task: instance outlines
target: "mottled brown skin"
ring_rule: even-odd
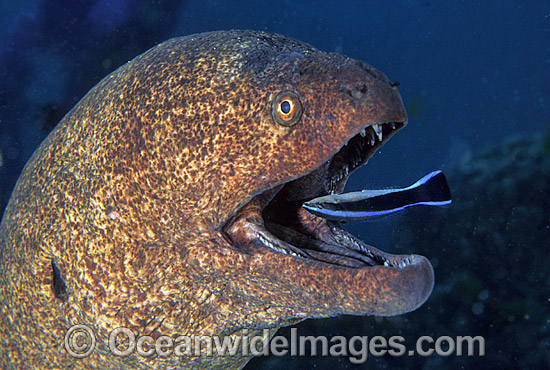
[[[367,123],[407,121],[398,92],[384,76],[369,66],[340,55],[323,53],[295,40],[262,32],[231,31],[201,34],[169,40],[139,56],[100,82],[70,111],[29,160],[17,184],[5,212],[0,231],[0,364],[3,369],[120,368],[242,368],[249,357],[116,357],[105,350],[109,331],[122,325],[141,335],[237,335],[244,329],[278,328],[306,318],[353,314],[394,315],[418,307],[428,296],[434,279],[427,261],[400,269],[377,267],[351,269],[282,254],[265,247],[233,245],[222,228],[253,196],[315,170]],[[99,342],[93,354],[83,359],[72,359],[65,350],[62,341],[69,326],[85,323],[95,330]],[[271,116],[271,102],[276,94],[287,89],[299,93],[304,111],[299,123],[289,128],[276,123]],[[54,282],[53,260],[66,287]],[[361,93],[349,93],[359,86],[367,86]]]

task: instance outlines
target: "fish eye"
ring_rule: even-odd
[[[297,94],[291,91],[285,91],[278,94],[275,98],[272,105],[272,115],[274,120],[278,123],[285,126],[292,126],[298,122],[301,117],[302,111],[302,107],[301,103]]]

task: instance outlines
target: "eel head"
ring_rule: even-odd
[[[254,77],[250,79],[258,101],[266,102],[257,111],[255,127],[249,132],[263,132],[247,139],[249,143],[256,141],[261,143],[252,154],[240,146],[247,156],[240,159],[254,167],[241,174],[246,180],[245,188],[253,191],[221,219],[220,237],[231,245],[232,262],[219,262],[213,265],[230,265],[234,273],[229,285],[241,293],[264,303],[263,319],[267,322],[291,322],[296,319],[351,314],[397,315],[416,309],[429,298],[433,285],[433,268],[424,256],[388,254],[349,233],[338,224],[310,214],[301,207],[303,201],[327,194],[342,192],[349,176],[362,165],[392,136],[406,124],[407,116],[395,84],[391,83],[386,76],[369,65],[337,54],[319,52],[294,40],[283,39],[284,47],[273,47],[272,54],[277,63],[257,65],[254,53],[249,55],[246,64]]]

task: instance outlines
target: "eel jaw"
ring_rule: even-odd
[[[351,274],[355,273],[362,276],[379,276],[381,281],[388,281],[385,286],[398,286],[397,282],[406,280],[411,287],[407,292],[415,291],[415,297],[405,304],[394,308],[387,308],[375,313],[381,315],[394,315],[412,310],[420,306],[430,295],[433,285],[433,270],[429,262],[425,257],[416,255],[395,255],[384,252],[364,242],[343,229],[340,224],[311,214],[301,207],[303,202],[319,196],[342,192],[349,176],[358,168],[367,162],[380,146],[406,124],[402,122],[390,122],[386,123],[367,124],[346,142],[329,160],[307,175],[277,186],[256,196],[233,216],[223,229],[235,248],[254,254],[259,253],[264,254],[271,250],[296,258],[317,272],[343,268]],[[354,309],[351,313],[368,312]]]

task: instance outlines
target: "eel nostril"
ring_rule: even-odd
[[[360,99],[366,94],[368,90],[368,86],[365,84],[357,85],[352,88],[347,83],[345,84],[340,85],[340,91],[347,93],[349,96],[355,99]]]
[[[363,85],[359,85],[355,86],[351,92],[351,96],[356,99],[360,99],[361,98],[367,93],[368,89],[367,85],[365,84],[361,84]]]

